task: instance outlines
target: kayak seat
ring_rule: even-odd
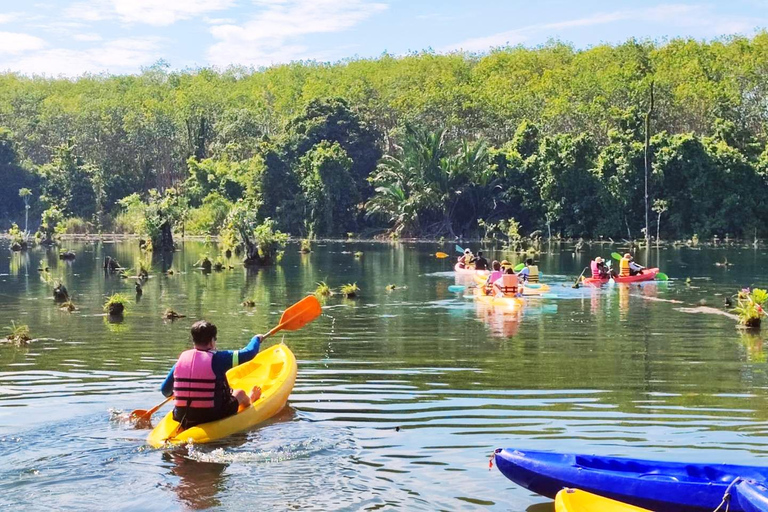
[[[636,461],[630,460],[604,459],[606,458],[579,455],[575,457],[575,465],[588,469],[606,470],[620,472],[625,472],[639,474],[651,474],[656,468],[650,465]]]
[[[270,369],[269,378],[271,380],[273,380],[277,378],[282,370],[283,366],[282,362],[271,365]]]

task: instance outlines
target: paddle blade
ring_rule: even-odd
[[[464,253],[464,249],[457,245],[455,245],[455,250],[459,253],[463,254]]]
[[[466,288],[466,286],[458,285],[452,285],[448,287],[448,291],[453,292],[455,293],[464,291]]]
[[[450,256],[446,253],[442,252],[438,252],[434,255],[438,258],[441,259],[447,258]]]
[[[514,272],[520,272],[525,266],[525,264],[524,263],[520,263],[513,268]]]
[[[612,254],[611,252],[611,257],[616,260],[619,261],[623,258],[622,257],[619,253],[615,252],[613,252]]]
[[[661,281],[668,281],[669,279],[668,275],[662,272],[658,272],[656,276],[656,280]]]
[[[322,313],[322,309],[318,300],[314,295],[310,295],[285,310],[280,320],[280,328],[287,330],[298,330],[318,317]]]

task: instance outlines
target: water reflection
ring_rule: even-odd
[[[174,488],[180,502],[186,507],[196,510],[206,509],[221,506],[221,502],[216,495],[226,489],[226,478],[225,471],[228,465],[223,463],[195,461],[187,458],[187,449],[181,449],[172,451],[167,451],[162,454],[163,461],[172,463],[170,473],[180,479]]]

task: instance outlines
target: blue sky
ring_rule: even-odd
[[[730,34],[753,35],[757,29],[768,27],[768,0],[688,1],[507,0],[87,0],[0,0],[0,69],[36,74],[73,76],[88,72],[134,73],[162,58],[174,68],[239,65],[260,66],[306,59],[333,61],[350,57],[371,57],[387,52],[397,55],[430,48],[438,52],[463,51],[480,52],[508,43],[534,46],[555,37],[583,48],[605,42],[621,42],[630,37],[661,39],[681,36],[708,39]]]

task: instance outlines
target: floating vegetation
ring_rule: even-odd
[[[357,251],[354,253],[354,257],[357,258],[361,258],[363,256],[363,252],[361,251]]]
[[[386,290],[388,291],[392,291],[397,289],[397,286],[394,284],[390,284],[386,286]]]
[[[352,283],[344,285],[340,288],[340,293],[347,298],[352,298],[357,296],[357,294],[360,290],[356,283]]]
[[[327,283],[321,281],[317,283],[317,287],[314,293],[316,296],[323,297],[327,297],[333,295],[333,291]]]
[[[26,345],[33,340],[30,335],[30,331],[28,325],[22,324],[17,325],[13,320],[7,330],[11,332],[5,337],[6,341],[17,346]]]
[[[59,259],[63,260],[67,260],[70,261],[75,259],[76,257],[76,253],[72,251],[70,251],[66,249],[62,249],[59,253]]]
[[[42,260],[41,260],[37,268],[38,272],[49,272],[49,266]]]
[[[73,300],[68,300],[60,305],[60,309],[71,313],[72,312],[77,310],[78,309],[72,301]]]
[[[173,268],[169,268],[169,269],[165,271],[165,274],[171,276],[173,276],[176,272]]]
[[[222,271],[225,267],[225,263],[223,259],[221,257],[217,257],[214,263],[213,264],[213,269],[218,272],[218,271]]]
[[[768,291],[757,288],[752,289],[746,288],[740,291],[737,296],[737,305],[732,311],[738,315],[738,322],[740,326],[746,329],[759,329],[761,325],[761,321],[762,317],[765,313],[763,306],[768,299]]]
[[[104,305],[104,310],[111,316],[121,316],[125,312],[126,306],[129,302],[128,298],[123,295],[117,293],[110,296]]]
[[[117,260],[112,258],[109,256],[105,256],[103,266],[104,269],[111,272],[117,271],[122,268],[120,264]]]
[[[304,254],[307,254],[312,252],[311,245],[311,241],[308,239],[302,239],[300,242],[300,252]]]
[[[251,299],[247,299],[242,302],[242,306],[250,308],[252,308],[256,306],[256,304],[255,300]]]
[[[208,255],[205,255],[202,259],[195,262],[194,266],[200,268],[205,272],[211,272],[213,265],[213,264]]]
[[[164,313],[162,318],[166,320],[174,321],[177,319],[186,317],[186,315],[180,314],[171,308],[167,308],[165,312]]]

